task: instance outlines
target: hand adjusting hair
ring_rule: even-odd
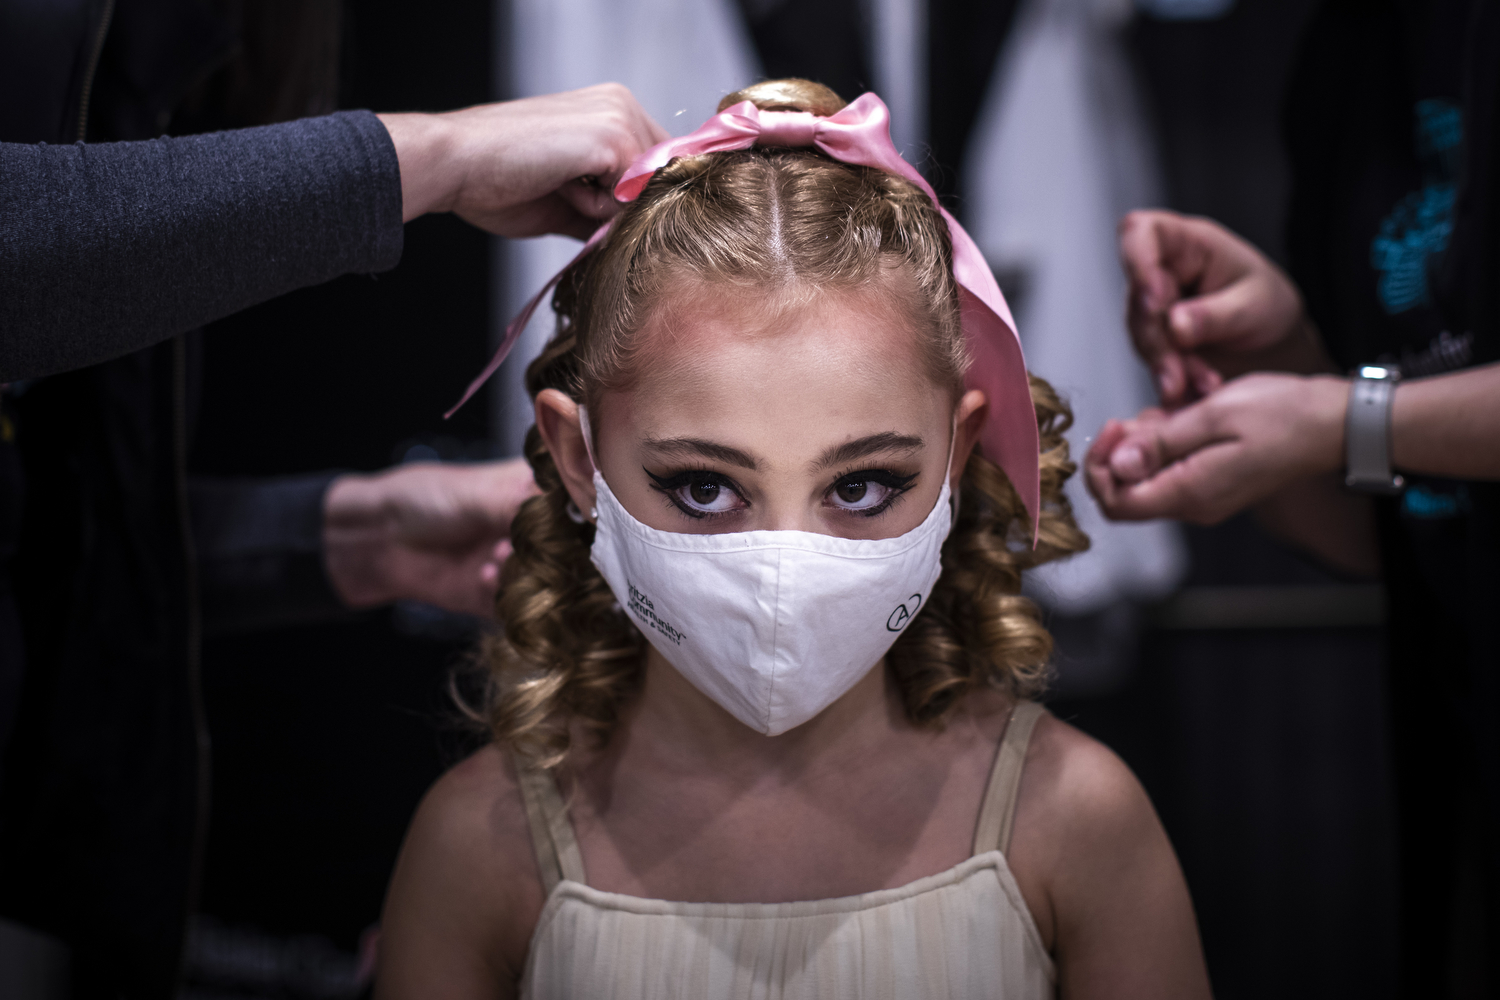
[[[675,158],[763,146],[811,147],[840,162],[876,168],[905,178],[930,196],[947,224],[952,244],[954,276],[959,286],[962,328],[972,361],[964,383],[985,392],[989,408],[979,442],[984,453],[1004,470],[1031,516],[1034,539],[1040,515],[1039,436],[1024,358],[1012,315],[989,266],[974,241],[938,201],[936,194],[920,173],[903,159],[890,140],[888,107],[875,93],[866,93],[839,111],[826,117],[802,111],[767,111],[747,100],[723,110],[689,135],[659,143],[636,159],[614,187],[615,198],[626,203],[638,197],[656,171]],[[504,360],[541,301],[561,279],[560,271],[532,298],[510,324],[495,355],[446,416],[450,416],[480,388]],[[612,221],[599,227],[574,260],[592,251],[611,229]]]

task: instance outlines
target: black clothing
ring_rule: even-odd
[[[400,178],[394,150],[379,120],[362,111],[186,140],[160,138],[185,92],[228,56],[236,41],[232,25],[201,0],[0,0],[0,135],[0,142],[53,144],[0,146],[0,382],[114,358],[91,367],[10,385],[0,403],[0,914],[61,938],[71,948],[74,997],[168,997],[176,994],[184,926],[193,903],[208,804],[208,737],[201,704],[197,649],[204,628],[264,624],[338,607],[321,562],[321,505],[330,474],[271,481],[189,481],[185,469],[199,390],[194,325],[340,273],[391,268],[402,251]],[[72,147],[88,122],[87,139],[121,143]]]
[[[1295,178],[1289,241],[1294,275],[1334,357],[1345,368],[1377,361],[1399,363],[1408,376],[1428,376],[1500,361],[1500,320],[1495,306],[1500,267],[1496,164],[1500,5],[1484,0],[1333,0],[1313,20],[1288,97],[1287,124]],[[1500,708],[1500,484],[1408,475],[1405,495],[1378,502],[1378,523],[1389,608],[1389,662],[1401,870],[1402,996],[1426,997],[1474,986],[1500,991],[1500,964],[1485,964],[1500,952]],[[1433,965],[1450,970],[1443,986],[1434,986]]]
[[[289,291],[349,273],[388,270],[398,262],[402,245],[401,196],[389,134],[370,112],[347,112],[260,128],[141,142],[57,146],[0,144],[0,383],[36,377],[119,357]]]

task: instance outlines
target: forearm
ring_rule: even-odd
[[[324,502],[335,472],[268,478],[190,478],[189,495],[206,630],[219,633],[252,630],[343,617],[350,612],[333,588],[325,562],[323,542]]]
[[[395,265],[401,253],[401,191],[397,156],[384,126],[368,112],[353,112],[253,129],[145,142],[63,146],[0,144],[0,381],[40,376],[108,360],[290,291],[347,273],[382,271]]]
[[[1500,480],[1500,363],[1449,374],[1402,382],[1396,388],[1392,410],[1392,465],[1400,471],[1461,479]]]
[[[1318,409],[1327,415],[1309,425],[1307,453],[1315,457],[1316,471],[1285,486],[1255,507],[1258,518],[1270,532],[1316,557],[1337,571],[1354,576],[1374,576],[1379,570],[1372,501],[1342,488],[1344,427],[1337,404],[1347,399],[1347,380],[1317,379],[1306,385],[1310,396],[1328,396],[1327,404]],[[1499,364],[1397,384],[1391,415],[1393,468],[1405,472],[1463,479],[1500,479],[1500,368]]]

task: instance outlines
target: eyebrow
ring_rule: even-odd
[[[847,463],[876,453],[891,452],[910,453],[921,449],[925,443],[921,437],[885,432],[862,438],[829,448],[814,464],[814,469],[819,470],[833,465]]]
[[[660,454],[691,454],[754,471],[758,464],[755,458],[736,448],[697,438],[680,437],[671,439],[648,438],[643,445],[647,450]]]

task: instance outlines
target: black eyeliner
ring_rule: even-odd
[[[650,487],[664,495],[671,506],[693,519],[712,519],[737,513],[744,508],[728,511],[700,511],[687,506],[676,496],[676,491],[692,484],[695,477],[701,477],[723,489],[728,489],[737,496],[746,508],[750,506],[737,484],[727,476],[709,469],[692,469],[682,470],[667,476],[658,476],[643,466],[642,470],[651,480]]]
[[[914,473],[904,476],[885,469],[864,469],[848,471],[837,476],[828,492],[835,490],[842,481],[855,478],[876,483],[889,489],[891,493],[876,507],[863,510],[851,510],[843,507],[845,513],[865,517],[874,517],[885,513],[907,493],[920,473]]]

